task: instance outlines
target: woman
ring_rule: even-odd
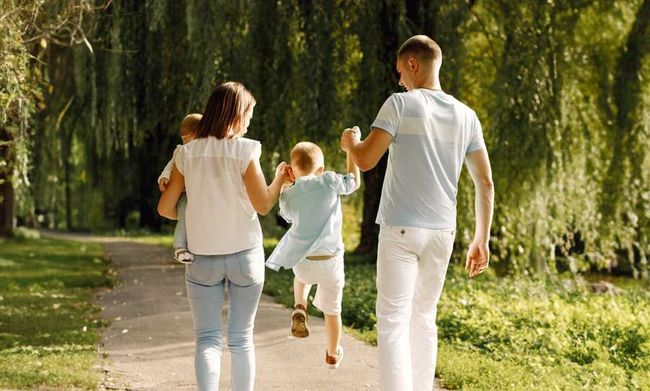
[[[255,100],[249,91],[237,82],[227,82],[216,87],[210,98],[197,130],[196,139],[182,147],[177,156],[168,188],[162,195],[157,208],[161,215],[171,219],[177,218],[176,203],[183,190],[187,192],[186,225],[189,251],[194,254],[194,262],[186,266],[186,285],[193,317],[196,345],[195,365],[197,381],[200,390],[218,390],[222,349],[221,309],[224,301],[224,291],[227,285],[229,298],[228,323],[228,345],[231,353],[233,390],[254,390],[255,356],[253,342],[254,320],[262,290],[264,278],[264,258],[261,229],[256,213],[267,214],[277,201],[283,184],[288,181],[287,166],[284,162],[277,167],[274,181],[268,187],[260,166],[261,143],[244,137],[254,110]]]

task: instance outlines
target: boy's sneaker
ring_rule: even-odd
[[[344,356],[344,352],[343,347],[339,345],[338,347],[336,356],[330,356],[326,349],[326,355],[325,359],[327,366],[331,369],[337,369],[340,365],[342,361]]]
[[[291,330],[292,335],[297,338],[304,338],[309,336],[309,331],[307,323],[307,312],[305,306],[301,304],[297,304],[294,308],[292,315],[292,319]]]
[[[191,264],[193,261],[193,254],[190,253],[187,249],[183,248],[179,248],[175,250],[175,259],[179,262],[185,264]]]

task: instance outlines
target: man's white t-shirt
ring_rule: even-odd
[[[175,164],[180,173],[184,175],[186,192],[188,200],[185,217],[189,252],[200,255],[216,255],[229,254],[253,248],[262,244],[262,233],[257,214],[250,202],[244,183],[243,176],[252,159],[259,159],[261,152],[261,144],[257,141],[245,138],[223,139],[208,137],[194,140],[186,144],[176,153]]]
[[[433,229],[454,229],[456,225],[456,199],[458,183],[465,155],[472,152],[485,148],[481,125],[474,111],[450,95],[438,90],[417,89],[407,92],[393,94],[386,100],[371,127],[383,129],[394,137],[390,146],[386,175],[384,181],[376,223],[380,225],[414,227]]]

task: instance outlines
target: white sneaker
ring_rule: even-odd
[[[338,347],[336,356],[331,356],[326,352],[326,356],[325,360],[327,365],[330,369],[337,369],[340,365],[344,357],[344,352],[343,347],[339,345]]]

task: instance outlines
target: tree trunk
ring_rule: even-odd
[[[66,230],[73,230],[72,209],[72,186],[71,182],[72,162],[72,143],[74,128],[72,124],[69,124],[70,128],[68,129],[64,128],[59,130],[61,137],[61,146],[64,175],[65,214]]]
[[[151,164],[141,164],[138,166],[139,174],[136,178],[140,178],[138,188],[138,206],[140,213],[139,227],[144,228],[152,229],[159,232],[162,224],[162,219],[157,215],[156,206],[160,195],[157,184],[158,170],[159,166]],[[161,142],[156,135],[163,134],[162,128],[158,126],[155,133],[151,133],[147,132],[144,143],[138,149],[135,154],[137,161],[156,162],[157,151],[149,147],[151,145],[161,145]],[[156,185],[153,192],[151,187],[152,182]]]
[[[14,225],[14,192],[12,180],[13,172],[13,158],[10,146],[13,139],[12,135],[5,128],[0,128],[0,156],[2,156],[2,160],[5,164],[4,167],[0,167],[0,236],[12,236]]]
[[[65,155],[64,160],[64,178],[65,186],[64,190],[65,194],[65,212],[66,230],[73,230],[72,216],[71,184],[70,182],[71,180],[70,176],[71,168],[70,157]]]
[[[380,160],[378,164],[371,170],[362,174],[365,186],[363,196],[363,211],[359,244],[355,250],[356,253],[368,254],[376,252],[378,243],[379,227],[375,222],[378,211],[385,174],[388,154],[388,151]]]
[[[369,73],[378,75],[386,82],[385,86],[368,97],[368,102],[378,101],[376,107],[367,106],[367,110],[372,110],[376,114],[384,100],[397,88],[398,77],[395,70],[396,56],[400,43],[401,4],[393,5],[384,3],[379,10],[380,41],[384,44],[370,49],[380,61],[366,64]],[[379,227],[375,224],[386,169],[388,152],[380,160],[376,167],[363,174],[365,187],[364,192],[364,207],[361,228],[361,234],[360,243],[354,252],[361,253],[371,253],[376,252],[378,241]],[[368,83],[377,83],[377,80],[369,80]]]
[[[388,151],[380,160],[376,167],[369,171],[363,174],[365,186],[363,198],[363,217],[361,227],[361,235],[360,242],[355,251],[359,253],[371,253],[376,251],[378,243],[379,226],[375,222],[378,210],[387,164]]]
[[[605,225],[609,222],[619,220],[621,203],[625,192],[623,190],[627,176],[626,169],[626,163],[630,161],[630,154],[637,140],[633,129],[634,121],[633,117],[636,106],[642,98],[641,77],[642,66],[645,56],[650,55],[650,49],[647,44],[650,34],[650,0],[645,0],[638,10],[635,21],[623,47],[618,62],[618,67],[613,97],[617,109],[616,114],[616,126],[612,141],[613,145],[609,167],[603,183],[603,190],[601,204]]]

